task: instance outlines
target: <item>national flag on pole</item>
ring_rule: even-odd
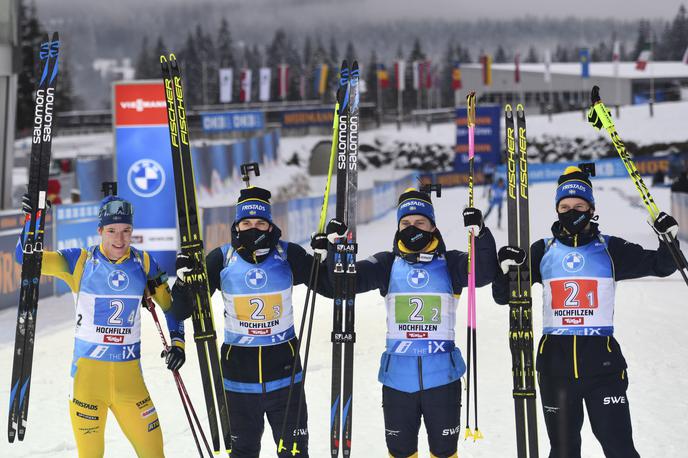
[[[247,103],[251,101],[252,76],[252,70],[245,68],[241,70],[241,80],[240,101],[243,103]]]
[[[306,96],[306,77],[304,73],[303,72],[300,76],[299,81],[299,92],[300,98],[301,100],[305,100]]]
[[[220,88],[219,101],[221,103],[230,103],[232,100],[233,68],[220,68],[219,71],[219,84]]]
[[[405,89],[405,60],[396,60],[394,66],[394,70],[396,85],[396,89],[403,92]]]
[[[620,51],[620,41],[616,40],[613,44],[612,56],[613,70],[614,76],[617,77],[619,76]]]
[[[546,49],[544,53],[544,65],[545,69],[544,74],[544,82],[547,83],[551,83],[552,78],[551,77],[551,53],[549,49]]]
[[[460,61],[456,61],[453,63],[452,74],[452,90],[456,91],[462,88],[462,79],[460,65]]]
[[[278,95],[281,100],[285,100],[287,98],[288,88],[288,78],[289,68],[288,64],[278,64]]]
[[[684,52],[682,59],[682,63],[687,64],[688,66],[688,46]]]
[[[514,59],[515,68],[514,66],[514,81],[516,84],[520,83],[520,53],[516,52]]]
[[[635,69],[640,71],[644,71],[648,63],[652,58],[651,48],[648,42],[643,48],[637,57]]]
[[[428,60],[424,62],[425,66],[425,70],[424,72],[425,80],[425,85],[426,89],[428,89],[432,88],[432,67],[431,62],[432,61]]]
[[[579,58],[581,65],[581,78],[586,79],[590,76],[589,72],[590,60],[590,53],[588,48],[581,48],[579,51]]]
[[[419,90],[421,86],[422,74],[422,62],[418,61],[414,61],[412,65],[413,65],[413,89],[415,90]]]
[[[384,64],[380,63],[378,64],[377,65],[377,76],[378,82],[381,88],[385,89],[389,87],[389,75],[386,69]]]
[[[260,70],[259,100],[265,102],[270,100],[271,84],[271,68],[267,67],[261,67]]]
[[[327,64],[321,64],[316,66],[315,70],[314,87],[316,93],[321,96],[325,93],[327,86],[327,78],[329,69]]]
[[[480,56],[480,60],[482,67],[482,72],[483,84],[486,86],[490,86],[492,83],[492,56],[488,54],[483,54],[485,55]]]

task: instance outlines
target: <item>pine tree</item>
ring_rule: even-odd
[[[426,56],[422,49],[420,38],[416,37],[409,57],[409,61],[412,62],[420,60],[425,60]]]
[[[196,42],[193,34],[189,32],[186,38],[185,43],[179,56],[178,56],[182,62],[182,71],[184,71],[184,83],[185,95],[190,105],[199,104],[202,97],[202,93],[200,73],[200,61]]]
[[[452,79],[454,63],[457,60],[456,51],[450,39],[445,50],[443,66],[441,69],[440,77],[441,105],[443,106],[447,105],[452,106],[454,102],[454,92],[452,89]]]
[[[494,56],[494,62],[497,63],[506,63],[508,59],[506,52],[502,45],[500,44],[497,49]]]
[[[220,68],[235,68],[234,50],[234,46],[229,24],[226,18],[222,18],[218,32],[216,42],[216,56],[217,54]]]
[[[530,46],[527,54],[524,60],[524,63],[536,63],[539,61],[537,52],[534,46]]]
[[[35,2],[27,6],[20,1],[18,26],[20,38],[19,46],[21,51],[21,69],[18,75],[17,106],[16,125],[18,132],[31,127],[33,122],[33,93],[37,82],[38,60],[36,56],[45,32],[38,19]],[[56,104],[56,110],[62,110],[60,106]],[[60,75],[60,86],[63,79]]]
[[[646,47],[650,37],[650,22],[646,20],[640,20],[638,27],[638,33],[631,57],[636,60],[642,50]]]
[[[149,47],[148,36],[144,35],[142,42],[140,51],[135,64],[135,78],[140,79],[146,79],[150,77],[150,68],[155,62],[154,58],[149,53]]]

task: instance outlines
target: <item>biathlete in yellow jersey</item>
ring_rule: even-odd
[[[148,253],[131,247],[133,209],[130,203],[118,196],[108,196],[101,202],[98,227],[101,243],[88,249],[76,248],[44,252],[41,273],[62,279],[68,284],[74,295],[76,304],[74,353],[71,374],[73,378],[73,391],[70,403],[70,415],[79,457],[102,457],[104,453],[104,433],[108,409],[112,411],[123,431],[140,458],[164,457],[162,434],[156,410],[143,380],[140,364],[141,304],[144,294],[148,294],[164,310],[172,345],[165,356],[169,370],[178,370],[185,362],[183,321],[177,320],[172,312],[172,302],[166,274]],[[28,195],[23,198],[23,211],[29,214],[32,210]],[[18,243],[16,254],[17,261],[22,262],[22,243]]]

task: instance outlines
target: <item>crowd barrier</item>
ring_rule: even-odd
[[[56,205],[49,213],[46,222],[46,249],[84,248],[99,243],[97,224],[98,202]],[[0,212],[0,309],[17,306],[22,267],[14,261],[15,247],[24,222],[23,214],[18,211]],[[272,207],[273,221],[283,231],[282,239],[297,243],[306,243],[317,229],[322,203],[322,196],[293,199],[285,202],[275,202]],[[415,184],[415,174],[409,174],[397,180],[375,182],[372,188],[359,190],[357,198],[357,224],[364,224],[379,218],[396,208],[397,199],[404,189]],[[231,241],[231,223],[236,215],[234,206],[201,208],[201,218],[206,252]],[[43,275],[41,279],[41,297],[70,292],[65,283]],[[332,188],[328,208],[328,218],[335,216],[336,196]],[[133,244],[138,240],[134,229]]]

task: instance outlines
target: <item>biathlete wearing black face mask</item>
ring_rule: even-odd
[[[383,409],[388,450],[391,457],[408,457],[417,454],[420,422],[425,421],[431,455],[439,457],[456,457],[458,441],[461,392],[460,378],[465,371],[465,363],[455,343],[456,310],[460,293],[467,284],[467,253],[455,250],[447,250],[441,235],[435,224],[435,211],[429,195],[411,188],[400,195],[397,210],[397,226],[392,251],[379,252],[366,260],[356,262],[356,294],[377,289],[384,298],[387,311],[387,337],[378,377],[383,386]],[[464,226],[475,228],[476,286],[482,286],[491,282],[496,271],[495,241],[488,229],[484,227],[480,210],[468,208],[463,211]],[[327,241],[347,233],[344,224],[333,219],[328,225],[326,234],[316,234],[311,245],[320,251],[327,246]],[[331,276],[334,266],[333,248],[330,244],[327,275]]]
[[[225,329],[221,355],[225,391],[230,409],[230,420],[233,437],[232,458],[263,456],[260,448],[266,415],[277,444],[280,438],[283,418],[287,417],[286,432],[297,432],[297,437],[285,436],[285,443],[296,441],[301,457],[308,458],[307,408],[304,400],[300,422],[296,425],[297,411],[300,401],[301,361],[296,353],[297,343],[293,320],[292,286],[308,283],[313,258],[299,245],[280,240],[281,232],[272,220],[270,191],[256,187],[241,189],[231,233],[231,241],[211,251],[206,258],[210,294],[219,289],[224,301]],[[191,304],[182,276],[193,267],[190,260],[179,254],[177,266],[178,278],[172,292],[175,303],[183,300],[189,313]],[[297,366],[293,395],[290,405],[286,403],[293,365]],[[327,292],[329,283],[325,274],[320,272],[317,292]],[[291,457],[290,451],[282,451],[279,457]],[[319,268],[324,269],[326,264],[320,264]]]
[[[498,273],[493,283],[493,295],[496,302],[507,305],[509,298],[509,281],[506,274],[509,266],[530,262],[532,283],[543,284],[543,335],[538,345],[536,365],[545,420],[553,457],[581,457],[580,429],[583,423],[583,400],[592,428],[601,444],[606,457],[631,458],[639,456],[633,444],[629,406],[627,396],[628,378],[626,361],[614,336],[615,285],[617,281],[648,276],[668,276],[676,270],[667,245],[660,241],[658,250],[648,250],[617,237],[602,234],[594,221],[595,203],[590,177],[576,167],[568,167],[558,181],[555,198],[558,220],[552,226],[552,237],[541,239],[531,245],[528,261],[525,251],[518,247],[507,246],[500,248],[498,258],[504,274]],[[652,224],[658,234],[675,233],[679,228],[671,216],[661,213]],[[617,403],[605,402],[611,398],[621,400]]]

